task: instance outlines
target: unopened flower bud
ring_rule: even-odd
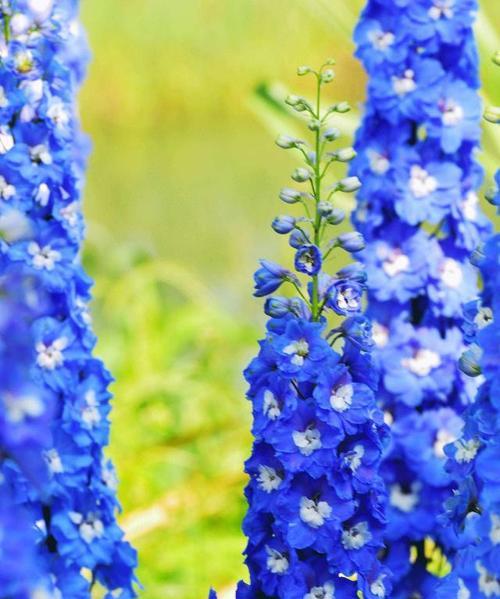
[[[334,141],[340,137],[341,135],[341,131],[337,128],[328,128],[323,134],[323,138],[327,141]]]
[[[353,159],[356,155],[356,151],[351,147],[346,148],[342,148],[330,154],[336,160],[340,162],[348,162]]]
[[[283,188],[280,192],[279,196],[282,201],[288,204],[294,204],[300,201],[302,194],[300,191],[289,188]]]
[[[302,246],[310,243],[310,241],[306,234],[302,231],[298,229],[294,229],[291,233],[289,238],[289,242],[290,246],[296,249]]]
[[[499,189],[495,186],[491,186],[486,190],[485,194],[485,198],[490,204],[494,205],[498,205],[499,197]]]
[[[500,66],[500,50],[495,52],[492,58],[492,61],[498,66]]]
[[[321,126],[321,122],[320,121],[316,119],[311,119],[313,120],[309,121],[308,126],[309,130],[313,131],[317,131],[319,130]]]
[[[337,277],[341,279],[346,279],[358,282],[358,283],[362,284],[366,283],[367,279],[367,274],[363,265],[357,261],[346,266],[337,272]]]
[[[293,216],[284,215],[286,216],[279,216],[274,219],[272,223],[272,227],[274,231],[280,234],[285,234],[289,233],[293,230],[295,226],[296,220]]]
[[[325,61],[325,65],[329,65],[331,66],[336,64],[336,63],[335,59],[330,57]]]
[[[474,249],[470,255],[469,260],[472,265],[477,267],[480,266],[481,262],[482,262],[485,256],[484,250],[484,246],[485,245],[481,244]]]
[[[333,205],[328,201],[319,201],[317,209],[318,209],[318,213],[323,217],[327,217],[328,216],[332,213],[333,209]]]
[[[358,252],[364,249],[365,245],[364,237],[361,233],[357,232],[349,232],[340,235],[337,239],[337,244],[343,249],[351,253]]]
[[[478,345],[474,344],[461,355],[459,362],[459,367],[462,372],[469,376],[474,377],[478,376],[482,373],[481,367],[479,363],[482,353],[481,349]]]
[[[361,188],[361,182],[358,177],[354,176],[350,176],[352,177],[347,177],[341,180],[337,184],[337,189],[344,192],[349,193],[355,192]]]
[[[280,135],[275,142],[280,148],[284,149],[288,149],[295,148],[299,145],[304,144],[304,141],[287,135]]]
[[[312,176],[311,171],[306,168],[300,167],[299,166],[292,174],[292,179],[296,181],[297,182],[303,182],[308,181],[311,177]]]
[[[346,113],[350,111],[351,109],[349,103],[344,101],[336,104],[332,107],[332,111],[339,113]]]
[[[500,122],[500,107],[494,107],[496,106],[492,107],[489,107],[485,110],[484,115],[484,119],[491,123],[495,124],[499,124]]]
[[[327,222],[332,225],[337,225],[341,223],[345,218],[345,213],[342,209],[335,208],[327,217]]]
[[[297,68],[297,74],[298,76],[302,76],[306,75],[311,72],[312,72],[312,68],[306,65],[302,65]]]
[[[299,96],[291,94],[292,95],[287,96],[284,102],[290,106],[294,107],[302,100]]]
[[[322,73],[321,78],[322,82],[324,83],[328,83],[332,81],[334,79],[335,75],[333,70],[331,69],[327,69]]]

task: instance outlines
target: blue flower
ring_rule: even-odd
[[[294,282],[298,284],[298,279],[292,272],[274,263],[267,260],[260,260],[261,268],[256,272],[254,277],[255,281],[255,290],[254,295],[259,297],[271,294],[275,291],[286,281]]]
[[[295,257],[295,267],[297,271],[312,276],[318,274],[322,265],[322,258],[321,253],[318,247],[312,244],[303,245],[298,248]]]

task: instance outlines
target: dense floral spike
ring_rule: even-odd
[[[251,479],[245,492],[250,506],[243,525],[249,541],[245,552],[251,583],[239,582],[237,598],[329,599],[356,598],[360,590],[366,599],[387,597],[391,589],[388,571],[379,564],[377,554],[382,546],[386,497],[378,469],[388,431],[373,395],[378,381],[370,359],[371,330],[369,321],[361,315],[361,299],[366,276],[360,263],[350,264],[331,277],[324,268],[336,248],[355,253],[364,247],[362,236],[354,232],[331,237],[330,229],[345,218],[332,199],[336,192],[356,191],[360,184],[357,178],[346,178],[327,186],[326,180],[334,163],[349,161],[354,155],[352,148],[329,150],[330,144],[341,133],[327,126],[330,116],[350,109],[345,102],[322,109],[320,98],[323,86],[333,78],[330,60],[317,72],[308,67],[300,67],[299,75],[310,73],[317,82],[317,96],[313,104],[302,97],[289,96],[287,103],[306,116],[314,139],[311,147],[303,140],[282,136],[276,141],[281,148],[298,150],[306,163],[291,174],[294,181],[305,184],[303,191],[285,188],[279,196],[287,204],[297,203],[305,210],[302,216],[279,216],[272,222],[274,231],[288,236],[295,253],[295,271],[264,260],[255,275],[255,296],[268,296],[287,283],[298,295],[267,297],[264,310],[269,317],[266,338],[260,342],[260,352],[244,373],[249,385],[248,397],[253,405],[254,450],[245,467]],[[337,315],[345,317],[341,325]]]
[[[474,396],[476,386],[457,369],[463,344],[461,305],[476,295],[476,277],[467,257],[489,231],[489,224],[479,209],[476,191],[483,175],[474,157],[480,134],[480,107],[477,56],[472,30],[476,0],[369,0],[355,32],[357,52],[369,75],[368,96],[364,120],[358,133],[352,173],[363,180],[353,221],[368,243],[365,256],[369,289],[369,315],[374,321],[375,356],[382,370],[380,399],[393,430],[393,443],[382,469],[389,495],[386,562],[395,573],[394,597],[432,597],[437,578],[430,574],[426,538],[431,537],[447,554],[454,547],[454,536],[438,526],[437,518],[451,481],[444,469],[444,445],[457,438],[463,424],[460,415]]]
[[[498,549],[500,542],[500,477],[498,465],[500,457],[500,235],[496,234],[473,257],[474,262],[479,268],[484,283],[480,298],[466,305],[464,330],[469,346],[461,360],[461,367],[467,375],[481,377],[482,382],[475,401],[464,413],[465,427],[460,439],[446,447],[445,451],[449,457],[447,467],[456,482],[453,494],[446,502],[444,523],[453,524],[460,539],[460,549],[453,561],[453,570],[438,591],[439,599],[483,599],[500,596],[500,555]],[[499,108],[486,110],[485,119],[492,121],[491,114]],[[491,196],[493,200],[499,194],[497,189]],[[500,169],[495,178],[500,178]]]
[[[30,376],[36,397],[53,407],[52,438],[43,455],[51,477],[42,496],[38,491],[32,476],[19,461],[3,460],[0,466],[0,476],[37,530],[37,558],[41,569],[49,570],[56,597],[88,598],[92,587],[102,586],[106,597],[133,597],[135,552],[124,540],[115,518],[118,507],[113,469],[102,453],[108,441],[110,398],[107,388],[111,378],[101,362],[91,355],[95,341],[87,308],[91,283],[80,265],[79,254],[83,233],[80,199],[87,143],[79,129],[75,100],[77,90],[84,73],[88,54],[84,36],[77,17],[78,0],[5,0],[1,3],[0,78],[0,221],[9,225],[0,245],[0,275],[16,269],[23,281],[35,277],[45,297],[31,326],[31,352],[33,360]],[[29,402],[22,408],[18,402],[6,412],[23,417],[22,411],[39,409]]]

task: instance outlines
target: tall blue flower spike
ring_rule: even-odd
[[[255,275],[255,296],[267,296],[264,310],[268,317],[266,337],[260,343],[260,352],[244,372],[249,385],[248,397],[253,407],[253,452],[245,467],[250,479],[246,492],[249,508],[242,527],[249,540],[245,553],[251,581],[238,583],[237,598],[336,599],[357,598],[360,590],[367,599],[389,597],[391,586],[389,572],[378,562],[377,555],[382,546],[386,497],[378,469],[388,432],[381,411],[377,408],[374,395],[378,379],[370,358],[372,325],[361,313],[365,273],[358,261],[348,265],[333,275],[327,274],[327,265],[337,249],[356,253],[365,246],[360,233],[346,233],[332,237],[331,230],[345,218],[332,199],[337,192],[351,193],[361,186],[357,177],[348,177],[326,185],[332,165],[349,161],[354,155],[353,148],[331,149],[331,144],[341,135],[339,130],[328,125],[331,116],[350,110],[346,101],[322,108],[321,91],[334,77],[331,59],[318,70],[300,66],[298,75],[311,75],[318,86],[314,103],[300,96],[289,96],[285,102],[306,118],[314,140],[310,146],[304,140],[281,135],[276,142],[281,148],[297,150],[305,164],[294,171],[291,178],[303,188],[281,190],[280,199],[303,209],[301,215],[276,217],[271,227],[279,234],[288,235],[290,245],[295,251],[294,270],[265,260]],[[269,295],[285,286],[296,292],[290,296]]]
[[[379,399],[392,428],[392,444],[381,466],[389,497],[385,563],[394,571],[394,598],[433,597],[438,580],[428,549],[437,545],[434,554],[452,555],[457,541],[451,529],[439,525],[438,517],[450,490],[451,478],[445,470],[444,446],[458,437],[463,425],[461,414],[474,397],[476,384],[461,373],[457,364],[463,348],[462,305],[477,295],[476,274],[467,257],[490,231],[490,225],[478,206],[476,191],[483,174],[474,157],[479,142],[481,106],[477,91],[479,86],[477,53],[472,30],[477,0],[369,0],[354,34],[358,55],[369,76],[365,115],[356,140],[357,155],[351,173],[363,180],[353,221],[366,240],[365,262],[368,276],[368,316],[374,320],[375,358],[382,370]]]
[[[102,449],[108,444],[110,397],[107,387],[112,379],[101,362],[92,355],[95,342],[88,310],[91,282],[81,267],[79,255],[84,233],[80,201],[88,144],[79,127],[75,99],[88,59],[88,48],[78,20],[78,0],[2,0],[0,7],[1,27],[0,54],[0,227],[4,232],[0,241],[0,277],[11,277],[14,271],[20,286],[36,280],[35,291],[43,297],[29,323],[29,366],[30,393],[25,402],[17,392],[2,396],[1,441],[15,444],[0,460],[1,493],[9,494],[30,525],[25,540],[32,536],[35,562],[49,584],[40,596],[88,599],[93,588],[108,599],[135,597],[134,584],[135,551],[126,543],[116,521],[117,504],[115,474]],[[0,531],[17,517],[1,502]],[[18,576],[19,589],[13,586],[6,596],[20,599],[28,596]],[[0,555],[0,595],[5,590],[2,567],[7,563]],[[44,406],[52,406],[46,431],[43,425]],[[14,418],[19,429],[4,426]],[[8,370],[15,382],[17,370]],[[9,337],[6,351],[12,353]],[[35,434],[40,420],[40,438]],[[15,567],[7,575],[15,578]],[[26,540],[26,556],[30,545]],[[2,362],[2,377],[6,367]]]
[[[465,314],[464,333],[469,346],[462,356],[461,367],[466,374],[479,378],[481,382],[475,401],[464,413],[465,426],[460,439],[446,447],[445,451],[449,458],[447,466],[455,481],[453,493],[445,503],[444,523],[453,525],[460,540],[460,548],[453,560],[452,573],[447,577],[437,593],[437,599],[485,599],[500,596],[500,474],[498,465],[500,457],[500,235],[496,234],[473,254],[473,263],[479,267],[483,282],[483,288],[479,298],[467,304],[464,309]],[[489,108],[484,115],[487,120],[500,124],[500,108]],[[488,196],[494,205],[498,205],[498,188]],[[500,66],[500,52],[493,57],[495,62]],[[496,178],[500,177],[498,170]]]

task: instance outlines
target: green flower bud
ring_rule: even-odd
[[[326,219],[329,224],[333,225],[337,225],[341,223],[345,218],[345,213],[343,210],[335,208],[331,213]]]
[[[324,83],[328,83],[332,81],[334,79],[335,75],[333,70],[331,69],[327,69],[322,73],[321,77],[321,81]]]
[[[317,131],[319,130],[321,126],[321,122],[320,121],[316,119],[312,119],[308,124],[308,128],[312,131]]]
[[[335,65],[336,63],[335,59],[334,59],[330,57],[325,61],[325,65]]]
[[[338,113],[346,113],[350,111],[351,109],[349,103],[344,101],[336,104],[332,106],[331,110]]]
[[[341,136],[341,132],[339,129],[335,128],[328,128],[323,134],[323,138],[327,141],[334,141],[337,139]]]
[[[358,177],[354,176],[350,176],[352,177],[347,177],[339,181],[336,186],[337,189],[344,192],[349,193],[355,192],[361,188],[361,182]]]
[[[500,51],[496,51],[493,56],[492,59],[493,62],[498,66],[500,66]]]
[[[299,191],[291,188],[283,188],[280,192],[279,196],[282,201],[288,204],[294,204],[300,201],[303,194]]]
[[[297,74],[298,76],[302,76],[306,75],[311,72],[312,72],[312,68],[306,65],[302,65],[304,66],[299,66],[297,69]]]
[[[500,124],[500,107],[490,107],[485,110],[484,115],[484,119],[491,123],[496,124]]]
[[[307,181],[311,178],[312,174],[310,170],[306,168],[300,167],[299,166],[292,174],[292,179],[296,181],[297,182],[303,182]]]
[[[328,201],[320,201],[317,208],[319,213],[322,217],[326,217],[330,215],[332,213],[333,209],[333,205]]]
[[[498,193],[498,190],[496,186],[492,186],[488,188],[487,189],[485,193],[485,198],[490,204],[494,204]]]
[[[300,145],[305,143],[304,141],[290,136],[284,135],[280,135],[275,142],[280,148],[284,149],[288,149],[295,148]]]
[[[285,100],[285,103],[293,107],[297,105],[300,101],[301,103],[302,98],[296,95],[292,94],[290,95],[288,95]]]
[[[343,148],[329,154],[335,160],[341,162],[348,162],[353,159],[356,155],[356,151],[351,147]]]
[[[469,376],[474,377],[479,376],[482,371],[479,362],[481,358],[482,352],[480,347],[476,344],[472,344],[469,349],[465,351],[462,355],[459,360],[459,367],[462,372]]]

